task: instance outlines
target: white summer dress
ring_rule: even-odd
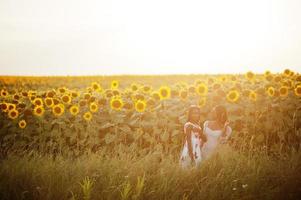
[[[200,146],[199,133],[192,130],[191,133],[191,138],[192,150],[194,157],[195,162],[195,166],[198,166],[200,163],[202,159],[201,156],[201,150]],[[189,155],[187,139],[185,139],[185,143],[180,157],[180,163],[183,168],[185,168],[191,165],[191,159]],[[186,122],[184,126],[184,132],[186,136],[186,130],[189,125],[191,125],[197,128],[201,129],[201,127],[199,125],[191,123],[192,122]]]
[[[208,125],[209,121],[205,121],[204,124],[204,129],[203,131],[204,133],[207,137],[207,142],[203,144],[201,151],[202,151],[202,158],[205,159],[209,158],[215,151],[215,150],[219,143],[222,143],[221,136],[220,138],[222,131],[220,130],[213,130],[208,127]],[[232,132],[232,131],[231,127],[228,126],[226,131],[226,135],[225,140],[227,140],[231,134]]]

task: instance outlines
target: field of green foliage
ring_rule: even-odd
[[[263,74],[256,74],[250,71],[245,74],[200,75],[132,76],[32,77],[0,77],[0,199],[159,199],[297,199],[301,194],[301,156],[300,152],[301,136],[301,75],[288,69],[281,73],[275,74],[267,71]],[[183,170],[179,168],[178,163],[181,149],[184,141],[183,126],[187,119],[187,110],[191,104],[198,105],[201,109],[200,125],[209,118],[209,113],[213,106],[221,104],[226,107],[233,132],[228,143],[220,146],[218,152],[197,169]]]

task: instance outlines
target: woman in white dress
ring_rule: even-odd
[[[200,163],[202,159],[201,154],[201,149],[200,145],[201,141],[200,139],[201,137],[203,141],[206,140],[205,136],[203,135],[201,127],[199,126],[200,120],[200,108],[194,105],[191,105],[188,111],[188,121],[185,123],[184,128],[185,138],[185,142],[180,158],[180,163],[183,168],[186,168],[192,165],[195,166],[199,166]]]
[[[229,125],[226,108],[222,105],[218,105],[213,108],[211,113],[212,115],[213,120],[210,121],[208,120],[204,122],[203,130],[203,134],[207,136],[207,142],[201,144],[202,146],[201,150],[203,159],[207,159],[208,158],[213,154],[220,143],[225,143],[231,135],[232,131],[231,127]]]

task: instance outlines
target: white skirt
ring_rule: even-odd
[[[191,159],[189,155],[188,148],[188,146],[187,141],[186,141],[181,154],[180,159],[180,164],[182,168],[186,168],[190,166],[199,166],[202,160],[202,156],[200,147],[200,143],[199,139],[194,137],[192,133],[192,138],[191,136],[192,142],[192,150],[194,158],[195,163],[191,163]]]

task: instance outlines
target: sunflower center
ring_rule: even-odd
[[[11,114],[12,117],[14,117],[18,114],[16,112],[12,111]]]
[[[46,102],[47,105],[51,105],[52,103],[53,102],[49,99],[47,99]]]
[[[41,108],[37,108],[37,113],[39,113],[39,115],[42,111],[42,109]]]
[[[236,97],[236,93],[232,92],[231,94],[230,92],[229,98],[231,99],[235,99]]]
[[[55,107],[54,111],[57,113],[60,113],[61,112],[61,108],[59,107]]]
[[[140,111],[141,110],[144,108],[144,104],[139,102],[137,105],[137,107]]]
[[[113,107],[117,108],[121,107],[121,104],[119,100],[114,100],[113,103]]]
[[[168,93],[167,90],[162,90],[161,93],[162,96],[165,97],[166,97]]]

